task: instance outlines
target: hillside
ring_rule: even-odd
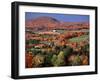
[[[60,29],[74,30],[75,30],[79,29],[77,30],[82,29],[89,29],[89,23],[87,22],[63,22],[51,17],[43,16],[41,17],[39,17],[32,20],[27,20],[25,24],[25,27],[34,31],[42,31],[47,30]]]

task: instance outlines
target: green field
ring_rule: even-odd
[[[79,37],[75,37],[68,40],[71,42],[78,42],[83,41],[89,39],[89,35],[83,35]]]

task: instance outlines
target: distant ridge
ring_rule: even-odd
[[[54,18],[46,16],[40,16],[42,17],[38,17],[32,20],[29,20],[25,21],[25,26],[26,28],[30,28],[35,31],[46,30],[59,29],[89,29],[89,22],[62,22]]]

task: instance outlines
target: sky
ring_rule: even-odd
[[[81,15],[69,14],[65,14],[51,13],[38,13],[34,12],[36,13],[32,12],[25,12],[25,20],[30,20],[38,18],[38,17],[47,16],[51,17],[63,22],[89,22],[89,15]]]

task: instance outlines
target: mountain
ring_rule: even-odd
[[[28,21],[27,20],[25,26],[28,28],[33,28],[38,30],[42,30],[46,28],[47,29],[51,29],[55,27],[59,24],[61,24],[59,23],[61,22],[56,19],[51,17],[44,16],[40,17],[39,17],[35,19]]]
[[[87,22],[62,22],[54,18],[46,16],[41,16],[43,17],[39,17],[32,20],[27,20],[25,23],[25,27],[28,29],[30,29],[34,31],[42,31],[47,30],[60,29],[88,29],[89,27],[89,23]]]

